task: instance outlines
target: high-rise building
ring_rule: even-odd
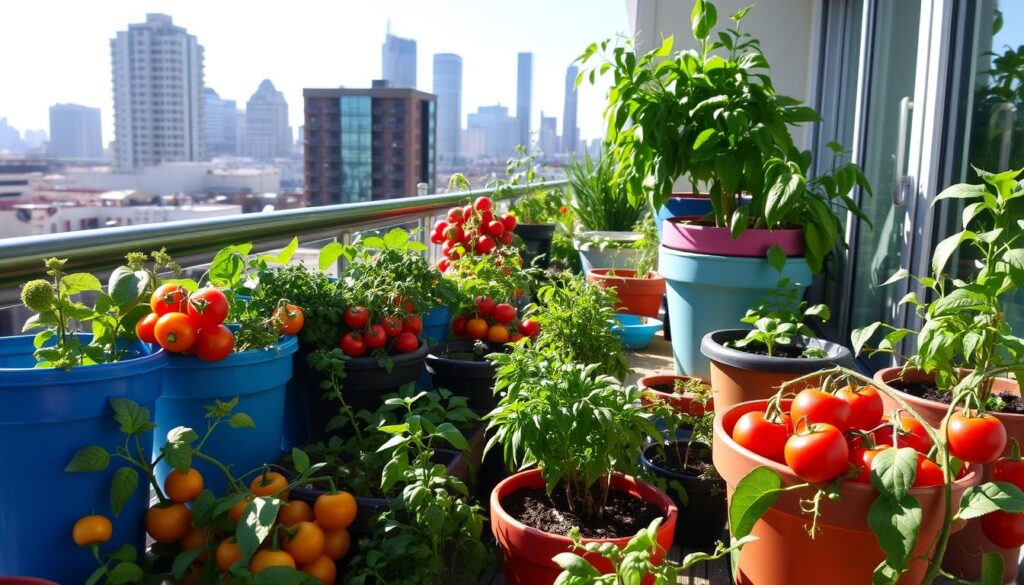
[[[49,151],[52,156],[59,158],[84,159],[99,159],[103,156],[100,109],[73,104],[57,104],[49,107],[50,146]]]
[[[510,116],[508,108],[500,105],[478,107],[477,112],[468,114],[467,136],[475,143],[471,153],[474,157],[487,158],[504,158],[514,154],[518,139],[519,120]]]
[[[462,58],[458,55],[447,53],[443,54],[435,54],[433,58],[433,92],[437,97],[437,147],[439,159],[451,161],[460,153],[462,77]]]
[[[237,132],[236,101],[221,98],[214,89],[207,86],[204,90],[204,138],[207,157],[224,156],[233,156],[238,154]]]
[[[546,117],[542,110],[540,118],[538,145],[546,158],[549,158],[559,152],[559,138],[557,132],[557,118],[553,116],[551,117]]]
[[[530,133],[531,129],[530,122],[531,117],[533,54],[528,52],[520,52],[518,56],[516,117],[518,125],[518,144],[529,148],[531,141]]]
[[[389,86],[395,88],[415,88],[417,80],[417,52],[415,40],[400,37],[390,34],[390,25],[382,49],[382,79],[388,82]]]
[[[24,152],[24,144],[21,137],[21,133],[14,127],[8,124],[7,118],[0,118],[0,152],[7,152],[17,154]]]
[[[575,82],[579,72],[576,65],[570,65],[567,70],[566,77],[563,116],[562,145],[565,151],[571,153],[578,153],[579,133],[577,125],[577,93],[575,87]]]
[[[45,129],[28,129],[24,131],[24,137],[23,141],[27,149],[31,151],[41,151],[48,141],[48,135]]]
[[[196,39],[183,28],[174,25],[170,16],[159,14],[147,14],[145,23],[130,24],[127,31],[120,31],[110,42],[113,72],[115,138],[115,159],[118,170],[127,171],[168,161],[202,161],[205,156],[203,133],[203,48]]]
[[[290,156],[292,144],[291,129],[288,123],[288,106],[283,93],[277,90],[269,79],[264,79],[247,103],[245,115],[246,121],[246,140],[245,155],[261,161],[268,161],[278,157]]]
[[[434,95],[408,88],[394,88],[375,82],[373,88],[304,89],[304,137],[305,181],[310,205],[319,205],[396,198],[416,195],[418,183],[427,183],[429,192],[435,192],[436,145],[436,99]]]

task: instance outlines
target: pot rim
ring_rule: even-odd
[[[475,341],[469,340],[451,340],[437,343],[429,347],[425,358],[428,363],[437,363],[475,369],[494,369],[494,364],[488,360],[482,362],[456,359],[444,357],[439,354],[453,346],[463,346],[471,348],[475,345]],[[497,344],[489,342],[484,342],[493,353],[498,353],[503,351],[504,344]]]
[[[159,346],[155,346],[156,351],[148,354],[130,357],[114,362],[74,366],[69,370],[36,367],[22,368],[0,367],[0,387],[9,386],[16,387],[28,384],[37,385],[43,384],[87,382],[126,377],[144,373],[166,366],[170,361],[168,352]],[[0,344],[19,345],[24,342],[31,348],[35,335],[0,336]],[[78,336],[91,340],[92,334],[82,333]]]
[[[646,282],[655,283],[666,280],[654,270],[648,271],[646,278],[640,278],[635,276],[637,270],[631,269],[599,268],[592,268],[587,273],[588,277],[592,276],[597,279],[614,282],[618,281],[634,283]],[[612,272],[616,273],[614,275],[608,274]]]
[[[419,337],[420,344],[417,350],[408,353],[391,355],[393,368],[401,367],[412,365],[425,359],[428,349],[426,341],[421,337]],[[346,359],[345,366],[346,370],[350,369],[365,370],[384,369],[378,365],[378,359],[373,357],[358,357]]]
[[[722,477],[712,478],[705,478],[688,473],[665,468],[658,465],[648,456],[648,452],[658,446],[657,441],[651,441],[644,446],[641,452],[641,464],[660,471],[669,476],[694,482],[704,483],[710,485],[716,484],[724,488],[726,484]],[[690,443],[689,439],[674,438],[664,442],[665,444],[678,443]],[[709,450],[713,447],[708,445]]]
[[[699,231],[716,232],[716,233],[727,232],[731,233],[731,228],[729,227],[710,225],[703,225],[695,222],[704,220],[704,216],[677,216],[665,219],[665,221],[670,222],[680,229]],[[747,227],[743,233],[751,232],[759,234],[772,233],[781,236],[787,236],[796,233],[804,233],[804,227],[782,228],[775,229]]]
[[[191,369],[199,367],[206,368],[224,368],[246,366],[290,356],[298,351],[298,343],[296,335],[282,335],[277,343],[268,347],[253,349],[240,352],[233,352],[222,360],[215,362],[204,361],[193,355],[174,355],[169,358],[167,369],[179,369],[186,368]]]
[[[928,399],[912,395],[892,386],[888,383],[902,378],[906,371],[914,375],[920,375],[934,380],[935,374],[926,372],[916,367],[903,366],[893,366],[881,369],[875,372],[873,379],[878,383],[883,384],[899,394],[912,404],[921,403],[947,409],[949,405]],[[1024,420],[1024,413],[997,412],[989,411],[992,416],[1014,418]],[[1019,395],[1020,389],[1019,381],[1011,378],[1001,376],[994,379],[1017,387]],[[966,368],[958,368],[962,371],[967,372],[974,371]]]
[[[711,361],[747,370],[776,373],[808,373],[835,365],[843,365],[852,366],[852,354],[845,346],[819,338],[797,337],[804,347],[816,347],[829,353],[827,358],[797,358],[766,356],[753,354],[726,346],[725,342],[736,340],[745,337],[749,330],[741,329],[724,329],[707,333],[701,340],[700,352]]]

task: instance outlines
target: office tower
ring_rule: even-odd
[[[417,52],[415,40],[403,38],[390,34],[390,24],[382,50],[382,79],[388,82],[388,86],[396,88],[415,88],[417,80]]]
[[[472,155],[478,158],[505,158],[515,154],[516,145],[519,144],[518,137],[519,120],[510,116],[508,108],[500,105],[479,107],[476,113],[470,113],[468,117],[467,134],[474,144]]]
[[[550,158],[559,152],[559,138],[557,132],[557,118],[553,116],[551,117],[545,117],[543,111],[541,113],[538,142],[538,146],[546,158]]]
[[[418,183],[427,183],[429,192],[435,192],[436,142],[436,99],[434,95],[408,88],[394,88],[375,82],[372,88],[304,89],[305,179],[310,205],[319,205],[396,198],[416,195]]]
[[[528,52],[518,53],[516,118],[518,126],[517,144],[522,145],[529,148],[531,142],[530,133],[530,126],[532,91],[532,77],[533,54]]]
[[[433,58],[433,92],[437,97],[437,147],[439,159],[453,161],[460,152],[462,76],[462,59],[459,55],[444,53],[446,54],[435,54]]]
[[[290,155],[292,144],[291,129],[288,123],[288,106],[282,92],[278,91],[269,79],[264,79],[247,103],[245,115],[246,121],[246,142],[245,155],[261,161],[269,161],[279,157],[286,157]]]
[[[20,131],[14,127],[9,125],[7,118],[0,118],[0,153],[5,152],[16,154],[24,152],[24,144],[22,140]]]
[[[195,37],[182,28],[174,25],[170,16],[159,14],[147,14],[145,23],[130,24],[127,31],[120,31],[110,42],[113,70],[115,141],[115,161],[119,170],[128,171],[141,167],[155,165],[163,161],[202,161],[205,155],[203,132],[203,49]]]
[[[100,109],[73,104],[57,104],[49,107],[50,146],[49,151],[51,155],[57,158],[86,159],[99,159],[103,156]]]
[[[577,93],[575,87],[575,82],[578,75],[578,68],[574,65],[570,65],[567,70],[566,77],[563,116],[562,145],[565,151],[571,153],[578,153],[579,133],[577,125]]]
[[[234,156],[238,154],[237,134],[236,101],[221,98],[214,89],[207,86],[204,90],[204,138],[207,157],[226,156]]]

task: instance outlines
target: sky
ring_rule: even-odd
[[[48,129],[48,107],[56,103],[74,103],[101,108],[104,144],[113,139],[110,40],[130,23],[144,22],[146,12],[165,12],[197,38],[205,50],[205,84],[243,107],[263,78],[269,78],[288,100],[290,123],[296,128],[303,123],[302,94],[303,87],[368,87],[371,80],[381,77],[381,50],[389,20],[392,33],[418,41],[417,87],[428,92],[432,89],[432,54],[451,51],[463,57],[463,120],[479,106],[501,103],[515,112],[517,52],[534,52],[532,129],[538,129],[540,112],[556,117],[561,131],[566,68],[590,43],[628,30],[625,0],[293,0],[286,2],[242,2],[223,0],[104,0],[95,3],[76,0],[40,0],[5,3],[0,25],[0,116],[17,129]],[[580,88],[578,119],[582,139],[601,137],[604,90],[588,85]]]

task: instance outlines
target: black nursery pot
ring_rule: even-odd
[[[469,407],[477,413],[483,415],[489,413],[498,403],[493,391],[496,374],[495,366],[489,361],[474,361],[446,358],[444,354],[453,353],[473,352],[475,341],[451,341],[441,343],[431,347],[426,356],[426,369],[430,376],[433,389],[444,388],[458,395],[467,397]],[[499,344],[487,344],[490,353],[506,351],[506,346]]]
[[[555,224],[518,224],[513,232],[523,240],[525,247],[523,258],[525,266],[532,266],[534,258],[541,256],[537,263],[538,268],[547,269],[549,264],[552,242],[555,228]]]
[[[652,461],[657,452],[658,445],[653,443],[644,448],[641,458],[641,465],[650,473],[668,482],[677,481],[685,490],[688,498],[686,502],[681,502],[675,490],[670,487],[666,491],[676,503],[679,511],[674,542],[684,547],[699,548],[712,548],[717,541],[722,539],[728,516],[725,481],[719,478],[708,479],[660,467]],[[679,449],[685,449],[687,441],[678,440]],[[666,450],[672,449],[672,442],[665,446]]]
[[[356,412],[363,409],[375,412],[383,403],[383,396],[396,392],[402,385],[419,380],[428,351],[426,344],[421,340],[419,348],[413,352],[391,356],[393,366],[391,372],[387,372],[374,357],[350,358],[345,363],[345,377],[341,380],[342,394],[347,404]],[[333,400],[322,397],[325,391],[320,384],[326,378],[305,363],[299,372],[305,390],[303,396],[308,435],[311,441],[321,439],[327,434],[325,429],[329,421],[340,412],[340,404]]]

